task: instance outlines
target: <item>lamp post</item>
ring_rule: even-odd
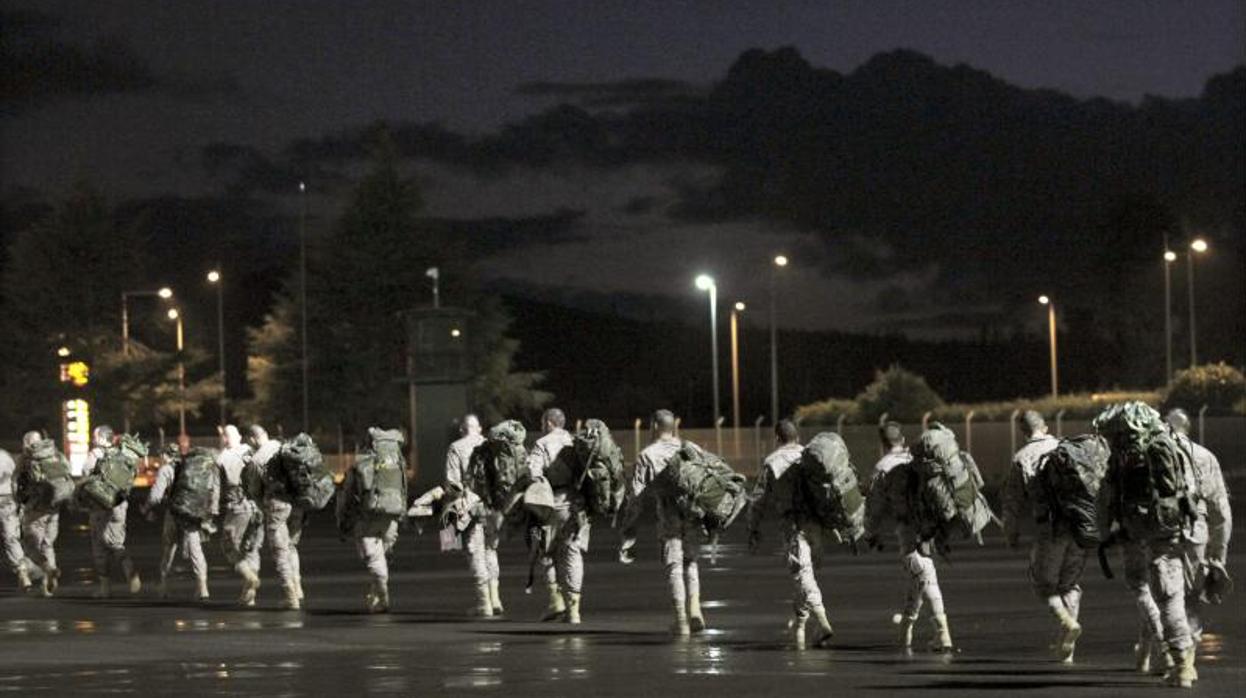
[[[695,284],[698,289],[708,291],[711,332],[713,413],[712,418],[712,424],[717,426],[720,415],[719,384],[718,346],[717,333],[717,288],[714,280],[710,275],[702,274],[696,277]]]
[[[740,392],[739,369],[740,364],[739,357],[740,351],[738,334],[739,314],[745,310],[746,306],[744,302],[738,301],[734,303],[730,318],[732,375],[733,425],[733,443],[736,457],[740,454]]]
[[[789,261],[787,256],[780,254],[774,257],[769,283],[769,321],[771,392],[770,400],[772,424],[777,424],[779,417],[778,379],[777,344],[776,305],[777,272],[788,265]]]
[[[302,419],[304,432],[309,432],[309,400],[307,322],[308,311],[307,300],[307,265],[306,230],[306,189],[305,182],[298,182],[300,205],[299,229],[300,249],[299,264],[300,272],[299,276],[301,355],[302,400]]]
[[[174,294],[170,287],[162,287],[155,290],[125,291],[121,295],[122,345],[123,355],[127,360],[130,354],[130,339],[128,303],[130,297],[157,297],[163,300],[170,300]],[[123,409],[124,431],[129,432],[130,424],[128,404]]]
[[[170,308],[167,312],[167,317],[176,322],[176,344],[178,355],[178,367],[177,371],[178,377],[179,405],[179,436],[186,435],[185,375],[184,358],[182,354],[184,349],[184,328],[182,316],[177,308]]]
[[[1040,304],[1045,305],[1048,311],[1048,320],[1051,388],[1051,394],[1053,399],[1058,397],[1057,339],[1057,328],[1054,302],[1046,295],[1041,295],[1038,300]]]
[[[1173,372],[1173,354],[1171,320],[1171,264],[1177,260],[1177,254],[1170,249],[1166,249],[1163,255],[1164,265],[1164,322],[1165,344],[1165,384],[1171,383]]]
[[[1197,365],[1196,325],[1195,320],[1194,263],[1195,253],[1202,254],[1208,251],[1208,243],[1202,238],[1195,238],[1189,243],[1190,251],[1186,253],[1187,263],[1187,270],[1189,317],[1190,349],[1190,367],[1192,368]]]
[[[205,276],[208,282],[216,287],[217,303],[218,347],[219,370],[221,383],[221,393],[219,401],[219,426],[223,428],[226,423],[227,416],[226,411],[226,368],[223,305],[223,280],[219,269],[213,269]]]

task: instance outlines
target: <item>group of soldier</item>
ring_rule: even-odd
[[[1102,539],[1122,546],[1126,581],[1140,615],[1135,667],[1141,672],[1164,671],[1169,684],[1189,687],[1197,678],[1193,654],[1202,629],[1200,606],[1224,591],[1231,516],[1226,488],[1215,455],[1189,438],[1189,418],[1179,409],[1167,415],[1167,434],[1189,461],[1185,471],[1192,510],[1178,532],[1152,533],[1113,506],[1111,477],[1104,479],[1098,514]],[[282,446],[260,426],[249,427],[246,443],[236,426],[223,427],[221,449],[210,451],[217,476],[210,517],[190,521],[165,506],[194,449],[184,440],[166,452],[142,512],[150,521],[162,516],[161,597],[166,595],[177,555],[188,561],[198,599],[209,598],[203,536],[219,528],[224,554],[241,579],[240,604],[254,606],[260,583],[260,550],[266,540],[282,587],[281,608],[300,609],[304,598],[298,547],[308,512],[299,506],[287,482],[268,467]],[[369,612],[389,609],[388,564],[402,516],[427,516],[436,500],[472,502],[449,531],[465,551],[476,594],[471,614],[488,618],[504,614],[497,549],[504,536],[506,512],[475,486],[468,472],[475,451],[486,441],[479,418],[469,414],[459,421],[461,436],[447,450],[444,485],[417,499],[407,511],[405,478],[401,478],[401,510],[377,509],[351,514],[345,497],[338,495],[339,530],[355,538],[357,553],[372,577],[365,601]],[[1089,553],[1056,513],[1035,505],[1038,472],[1046,456],[1060,445],[1037,412],[1026,412],[1021,422],[1027,441],[1014,456],[1003,490],[1002,524],[1008,546],[1017,546],[1023,521],[1037,522],[1030,551],[1029,577],[1034,590],[1059,626],[1053,650],[1058,660],[1071,663],[1080,631],[1081,578]],[[685,636],[706,630],[698,561],[706,532],[655,482],[683,445],[675,415],[659,409],[651,419],[652,440],[638,455],[624,482],[624,503],[614,522],[621,534],[620,562],[633,562],[637,523],[652,501],[676,635]],[[797,426],[784,419],[775,426],[776,449],[766,457],[751,494],[747,519],[749,549],[759,551],[763,521],[772,513],[780,521],[793,588],[793,611],[787,626],[797,647],[805,647],[808,620],[816,622],[812,645],[825,646],[834,633],[815,574],[827,542],[842,539],[798,505],[793,474],[804,452]],[[893,616],[901,649],[911,652],[915,628],[923,607],[928,607],[932,625],[931,651],[950,651],[954,647],[934,561],[940,550],[903,506],[902,479],[887,476],[913,459],[899,424],[890,421],[879,428],[884,453],[865,483],[863,541],[878,548],[887,532],[894,532],[906,585],[902,609]],[[27,505],[22,488],[28,455],[46,436],[30,431],[17,462],[0,450],[0,511],[5,559],[22,586],[48,597],[56,592],[60,575],[55,553],[59,512]],[[594,521],[580,489],[552,487],[547,539],[536,557],[549,601],[542,620],[581,623],[585,557]],[[111,573],[120,571],[132,595],[141,592],[142,581],[125,547],[128,503],[123,500],[110,509],[92,509],[89,518],[98,597],[111,595]],[[543,482],[573,438],[561,409],[543,412],[540,436],[526,453],[526,482]],[[369,454],[403,469],[401,432],[370,429]],[[87,475],[117,442],[109,428],[97,427],[85,469]],[[350,471],[342,488],[381,477],[381,471]]]

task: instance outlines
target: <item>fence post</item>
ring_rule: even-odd
[[[720,455],[723,453],[722,430],[722,425],[725,421],[725,417],[720,416],[716,421],[714,426],[715,430],[716,445],[717,449],[716,453]]]
[[[575,434],[581,431],[583,423],[583,419],[577,419],[575,423]]]
[[[1020,413],[1020,409],[1014,409],[1010,415],[1009,423],[1010,429],[1010,454],[1015,454],[1017,450],[1016,435],[1016,421]]]
[[[682,418],[677,416],[675,419],[675,436],[678,438],[680,434],[680,429]]]
[[[931,417],[932,413],[931,411],[926,411],[921,418],[921,422],[922,430],[925,431],[928,427],[929,418]]]
[[[763,458],[762,445],[762,435],[761,426],[765,419],[765,414],[757,417],[754,424],[755,432],[755,464],[758,469],[756,474],[759,478],[761,463]]]
[[[165,431],[162,426],[158,428],[159,449],[163,452],[165,445]]]
[[[1065,409],[1062,409],[1057,412],[1055,420],[1056,422],[1056,434],[1057,438],[1063,438],[1063,432],[1062,423],[1063,417],[1066,411]]]
[[[890,413],[884,412],[879,416],[878,425],[881,432],[888,419]],[[880,438],[879,443],[879,452],[880,458],[886,455],[886,447]]]
[[[344,472],[345,468],[346,456],[344,442],[344,430],[340,420],[337,424],[337,436],[339,460],[339,468],[338,472]],[[413,473],[409,464],[408,467],[408,472],[405,474],[409,477],[413,477]]]
[[[976,411],[972,409],[967,412],[965,419],[965,434],[966,450],[972,452],[972,421]]]
[[[846,414],[841,414],[837,419],[836,429],[836,433],[842,436],[843,426],[847,416]]]
[[[641,449],[641,430],[643,422],[641,418],[636,418],[633,423],[634,437],[634,447],[635,451],[633,457],[633,461],[639,456]]]
[[[1209,408],[1209,405],[1205,404],[1199,409],[1198,415],[1199,435],[1199,444],[1205,444],[1205,414]]]

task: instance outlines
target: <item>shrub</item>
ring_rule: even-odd
[[[1179,371],[1167,391],[1163,401],[1164,408],[1181,407],[1190,411],[1196,411],[1206,404],[1213,411],[1225,413],[1234,411],[1239,402],[1246,399],[1246,378],[1239,370],[1222,362],[1217,364],[1208,364]]]
[[[795,411],[794,418],[798,423],[812,425],[835,425],[840,416],[845,416],[848,421],[856,422],[858,418],[858,405],[854,400],[837,398],[829,398],[825,400],[798,407]]]
[[[934,410],[943,405],[943,401],[921,376],[894,365],[885,371],[877,372],[875,379],[856,399],[859,419],[868,422],[876,422],[884,412],[892,419],[903,422],[919,421],[925,412]]]

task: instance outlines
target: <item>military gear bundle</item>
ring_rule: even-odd
[[[623,452],[614,441],[606,424],[600,420],[590,418],[574,437],[573,452],[576,457],[578,471],[577,480],[579,489],[585,500],[586,511],[591,515],[610,516],[617,513],[622,504],[624,495]]]
[[[293,498],[293,503],[307,511],[318,511],[325,507],[334,494],[335,486],[333,475],[326,465],[322,455],[310,436],[301,432],[291,440],[283,444],[277,457],[277,465],[281,470],[287,487]]]
[[[1065,526],[1080,547],[1090,549],[1097,547],[1100,541],[1096,503],[1099,490],[1107,469],[1109,451],[1103,439],[1094,435],[1080,435],[1069,438],[1061,439],[1055,449],[1044,455],[1037,468],[1035,480],[1036,517],[1038,525]]]
[[[982,480],[976,465],[969,454],[960,450],[953,432],[939,422],[934,422],[922,434],[913,452],[912,471],[915,476],[911,484],[916,487],[912,510],[917,514],[919,535],[924,539],[958,537],[978,537],[981,531],[994,518],[989,505],[981,492]]]
[[[1158,412],[1142,402],[1130,402],[1108,408],[1093,420],[1093,426],[1099,434],[1106,438],[1111,449],[1107,480],[1113,489],[1110,503],[1112,520],[1120,521],[1131,535],[1170,537],[1178,534],[1197,518],[1197,489],[1193,467],[1189,457],[1177,444],[1165,427]]]
[[[345,504],[338,509],[352,509],[359,514],[382,516],[403,516],[406,512],[407,486],[404,460],[399,447],[403,442],[402,434],[396,430],[385,431],[370,428],[374,448],[361,456],[352,467],[343,495]]]
[[[797,507],[803,512],[835,532],[842,542],[856,541],[863,536],[865,500],[860,491],[858,479],[845,443],[837,433],[823,432],[815,436],[805,447],[796,473]]]
[[[127,434],[122,436],[118,446],[106,448],[96,463],[93,472],[77,487],[76,500],[86,506],[101,509],[111,509],[125,501],[133,485],[139,460],[147,455],[147,447],[134,436]]]
[[[19,486],[23,505],[37,511],[52,511],[72,499],[74,492],[74,485],[68,460],[57,450],[54,440],[42,439],[32,444],[26,451],[27,466],[22,474],[22,481]]]
[[[671,496],[684,519],[700,522],[709,533],[724,530],[732,523],[747,503],[744,476],[735,472],[719,457],[685,440],[654,481]]]
[[[487,507],[503,512],[507,507],[515,486],[523,470],[526,453],[524,446],[526,431],[522,424],[515,420],[506,420],[489,429],[487,440],[473,451],[468,465],[467,486],[480,497]]]
[[[205,522],[213,518],[214,498],[219,491],[220,470],[214,452],[208,449],[193,448],[176,463],[170,503],[170,509],[175,515],[192,521]]]

